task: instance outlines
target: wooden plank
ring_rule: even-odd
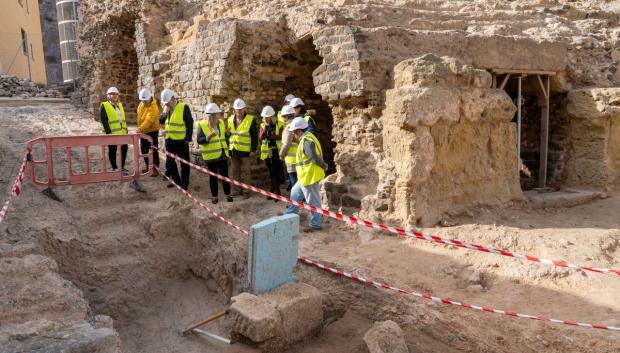
[[[503,90],[505,87],[511,75],[509,74],[507,74],[504,78],[499,88]]]
[[[491,69],[492,72],[499,75],[504,74],[516,74],[537,75],[545,75],[552,76],[556,75],[556,72],[552,71],[531,70],[507,69]]]
[[[539,187],[542,188],[546,187],[547,172],[548,152],[549,126],[549,96],[547,93],[546,98],[546,104],[541,107],[541,124],[540,147],[540,155],[539,178]],[[550,84],[550,80],[547,75],[545,78],[545,85],[544,90],[549,93]]]
[[[536,75],[537,81],[539,85],[539,87],[543,95],[543,100],[548,103],[549,101],[549,97],[548,88],[545,87],[545,83],[544,85],[540,75]],[[548,77],[546,78],[547,82],[549,80],[548,76],[545,77]]]

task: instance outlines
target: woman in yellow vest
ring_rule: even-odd
[[[297,181],[297,175],[295,167],[295,161],[297,150],[297,141],[295,141],[293,133],[289,131],[288,127],[294,119],[294,110],[290,105],[286,105],[281,109],[282,114],[281,115],[284,129],[282,136],[282,142],[279,153],[280,160],[284,160],[288,176],[288,183],[287,191],[290,191]]]
[[[157,147],[158,147],[159,126],[159,115],[160,113],[157,101],[152,95],[151,91],[146,87],[139,92],[139,98],[140,102],[137,108],[137,128],[139,132],[148,135],[152,138],[154,148],[153,151],[153,164],[157,167],[159,167],[160,163]],[[151,148],[151,143],[145,139],[140,140],[142,154],[147,154]],[[148,157],[144,157],[145,167],[142,171],[144,173],[149,172]],[[159,175],[158,170],[153,168],[151,177],[155,177]]]
[[[100,119],[102,126],[102,131],[106,134],[128,134],[127,125],[125,121],[125,115],[122,103],[119,100],[119,90],[115,87],[110,87],[107,91],[107,100],[100,103]],[[118,171],[117,158],[117,145],[108,145],[108,157],[113,171]],[[128,145],[121,145],[121,166],[123,175],[128,175],[129,173],[127,169],[125,169],[125,163],[127,155]]]
[[[320,143],[314,134],[308,130],[308,122],[302,117],[296,117],[288,128],[295,136],[299,143],[296,156],[297,183],[293,186],[290,198],[301,203],[304,199],[309,204],[321,208],[320,183],[325,177],[325,173],[328,168],[327,164],[323,159],[323,153]],[[302,230],[308,232],[319,230],[321,227],[322,217],[320,213],[313,213],[309,221],[309,227]],[[298,207],[290,204],[287,207],[287,213],[298,213]]]
[[[277,119],[274,109],[270,106],[265,106],[261,112],[261,116],[263,119],[259,134],[259,138],[261,141],[261,150],[260,159],[265,161],[267,167],[270,173],[271,185],[271,192],[280,195],[280,185],[283,181],[284,177],[282,162],[278,155],[279,150],[282,144],[281,139],[283,127],[283,123]],[[276,202],[278,200],[272,199]]]
[[[221,111],[218,105],[214,103],[209,103],[205,108],[205,113],[208,117],[207,120],[200,120],[197,135],[197,143],[199,144],[203,160],[206,162],[208,170],[226,177],[228,177],[228,170],[229,148],[226,139],[226,129],[225,122],[221,119]],[[212,204],[218,203],[218,178],[210,175],[210,188],[212,196]],[[223,180],[223,185],[224,193],[228,202],[232,202],[233,198],[230,195],[230,183]]]

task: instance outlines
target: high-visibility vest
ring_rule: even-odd
[[[297,149],[296,164],[296,169],[298,181],[301,186],[308,186],[316,183],[325,178],[325,171],[321,167],[310,160],[304,152],[303,145],[305,140],[311,140],[314,142],[317,155],[321,156],[323,155],[320,143],[314,134],[310,132],[305,132],[299,142],[299,148]]]
[[[276,148],[276,147],[270,147],[269,144],[270,141],[266,138],[262,141],[261,146],[261,150],[260,159],[264,161],[267,157],[268,158],[270,148],[271,149]],[[276,121],[276,135],[280,133],[280,131],[283,125],[280,121]],[[282,140],[278,140],[276,141],[277,150],[279,151],[282,145]],[[266,129],[267,127],[266,123],[261,123],[261,128]]]
[[[122,103],[118,102],[118,107],[121,114],[120,118],[117,114],[116,110],[113,106],[109,101],[101,102],[101,106],[105,108],[108,124],[112,134],[128,134],[127,125],[125,119],[125,115]],[[102,124],[102,133],[106,133]]]
[[[316,125],[315,120],[309,115],[305,115],[304,118],[304,120],[309,124],[311,120],[312,122],[316,127]]]
[[[184,140],[186,135],[186,127],[183,118],[185,103],[180,102],[176,104],[176,105],[171,115],[166,119],[165,124],[165,139],[178,140]]]
[[[220,158],[222,154],[222,150],[224,150],[225,156],[229,157],[228,149],[228,145],[226,141],[225,132],[225,123],[221,120],[218,121],[219,134],[209,139],[206,144],[200,144],[200,148],[202,155],[204,161],[214,160]],[[205,136],[209,136],[210,134],[215,132],[206,120],[200,120],[199,124]]]
[[[295,138],[291,138],[291,141],[288,149],[284,159],[286,164],[286,165],[293,166],[294,168],[296,161],[296,156],[298,147],[298,143],[293,139]],[[282,135],[282,141],[284,140],[285,136],[288,132],[289,127],[292,122],[292,120],[291,120],[284,126],[284,131]]]
[[[231,115],[228,119],[228,128],[230,129],[229,150],[236,150],[242,152],[251,152],[251,141],[250,128],[254,118],[252,115],[246,115],[240,125],[236,128],[234,123],[235,115]]]

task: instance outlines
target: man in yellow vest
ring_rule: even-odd
[[[320,143],[314,134],[308,130],[308,123],[303,117],[296,117],[288,128],[295,136],[299,143],[296,156],[296,168],[298,180],[291,190],[291,199],[300,202],[306,201],[309,204],[321,208],[320,183],[325,177],[325,173],[328,168],[327,164],[323,159],[323,153]],[[311,232],[321,229],[322,217],[320,213],[313,213],[309,222],[309,227],[302,229],[306,232]],[[290,204],[287,207],[287,213],[298,213],[298,207]]]
[[[282,139],[283,122],[277,119],[274,109],[270,106],[265,106],[261,113],[262,121],[259,136],[261,143],[261,148],[260,159],[264,160],[270,174],[271,184],[270,192],[280,195],[280,185],[284,179],[283,166],[278,154]],[[267,197],[268,201],[271,198]],[[274,198],[273,200],[277,202]]]
[[[193,128],[193,120],[189,106],[182,102],[178,101],[175,93],[169,89],[164,89],[161,94],[161,101],[164,107],[159,119],[160,124],[164,125],[165,131],[165,147],[167,151],[176,155],[190,162],[189,142],[192,140]],[[184,163],[180,164],[181,174],[179,175],[177,164],[174,158],[167,156],[166,161],[166,169],[165,174],[173,180],[178,185],[187,190],[189,184],[190,170],[190,166]],[[173,183],[169,183],[167,187],[173,187]]]
[[[226,138],[226,125],[224,121],[220,119],[221,111],[218,105],[214,103],[209,103],[205,108],[205,114],[209,117],[205,120],[199,120],[199,128],[197,132],[197,143],[199,144],[203,160],[206,162],[208,170],[226,177],[228,177],[228,168],[229,150]],[[210,188],[212,196],[212,204],[218,203],[218,178],[214,176],[210,176]],[[222,181],[223,185],[224,193],[228,202],[234,201],[230,194],[230,183],[226,181]]]
[[[285,161],[289,183],[286,191],[290,191],[297,181],[297,175],[295,167],[295,162],[298,144],[295,140],[292,132],[290,132],[288,128],[294,118],[294,109],[289,105],[285,105],[282,109],[282,121],[284,125],[284,130],[282,136],[282,142],[279,153],[280,159]]]
[[[252,160],[255,156],[258,143],[258,128],[253,116],[245,113],[246,103],[239,98],[234,101],[233,106],[235,113],[228,118],[227,125],[227,136],[229,136],[229,147],[231,156],[232,178],[242,182],[247,182]],[[250,196],[248,191],[244,192],[243,188],[237,188],[236,196],[242,196],[245,200]]]
[[[102,131],[106,134],[127,134],[128,131],[123,106],[119,99],[119,90],[115,87],[110,87],[107,91],[107,100],[100,103],[100,119],[102,126]],[[117,145],[108,145],[108,157],[113,171],[118,171],[117,158]],[[129,173],[127,169],[125,169],[125,163],[127,155],[128,145],[121,145],[121,166],[123,175],[128,175]]]
[[[160,164],[158,151],[156,148],[158,147],[159,123],[159,116],[160,112],[156,99],[152,97],[152,93],[148,88],[144,88],[139,93],[139,98],[140,102],[137,108],[137,128],[139,132],[148,135],[152,138],[154,148],[153,153],[153,164],[158,167]],[[140,140],[142,154],[147,154],[151,148],[151,143],[145,139]],[[144,173],[149,172],[148,157],[144,157],[145,167],[142,171]],[[152,171],[151,177],[155,177],[159,175],[157,168]]]

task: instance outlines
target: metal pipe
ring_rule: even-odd
[[[227,344],[232,344],[232,341],[229,339],[210,333],[197,328],[192,330],[194,332],[199,333],[206,336],[214,339]]]
[[[522,76],[518,76],[518,88],[517,109],[518,107],[517,114],[517,149],[519,161],[518,166],[518,173],[520,173],[522,161],[521,163],[521,133],[522,121],[521,123],[522,115]]]

